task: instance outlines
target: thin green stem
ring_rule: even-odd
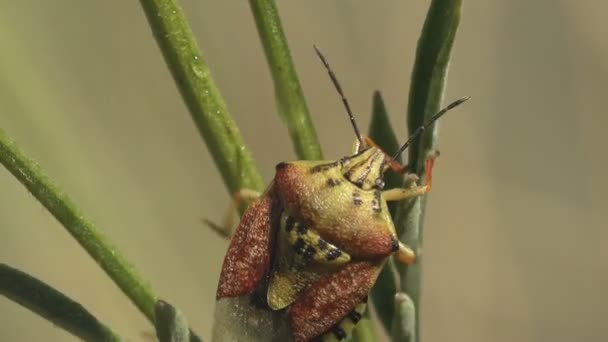
[[[109,327],[103,324],[81,305],[45,283],[21,271],[4,264],[0,263],[0,294],[23,306],[75,336],[87,341],[122,341]]]
[[[138,275],[134,269],[101,232],[82,214],[80,210],[65,193],[46,176],[34,161],[26,157],[14,143],[0,129],[0,163],[4,165],[67,230],[131,300],[150,321],[154,323],[154,306],[157,297],[146,282]]]
[[[315,160],[322,160],[322,152],[317,137],[292,59],[282,27],[276,5],[274,0],[249,0],[250,5],[263,46],[273,79],[278,110],[286,122],[298,157],[302,159]]]
[[[416,317],[414,304],[407,294],[400,292],[394,295],[395,314],[393,318],[393,322],[391,332],[392,341],[409,342],[416,341],[416,325],[415,321]]]
[[[370,295],[378,316],[386,331],[390,331],[394,313],[394,295],[397,291],[398,281],[396,274],[395,262],[390,257],[382,270],[375,285],[372,290]],[[372,115],[369,130],[369,137],[386,153],[391,156],[399,149],[399,142],[392,128],[386,108],[380,92],[376,91],[373,96]],[[393,172],[388,172],[385,176],[385,188],[389,189],[401,186],[403,179],[402,175],[397,174]],[[397,203],[393,202],[389,204],[389,209],[393,215],[395,213]]]
[[[156,315],[156,334],[159,342],[183,342],[194,341],[191,338],[187,320],[182,312],[167,302],[160,300],[156,304],[155,317]]]
[[[407,119],[410,134],[419,127],[432,115],[440,109],[443,97],[451,52],[461,15],[462,0],[433,0],[430,5],[416,52],[416,58],[412,74],[411,81]],[[401,240],[417,252],[421,251],[423,239],[423,223],[426,197],[404,202],[399,206],[395,219]],[[411,299],[415,308],[416,339],[420,341],[419,321],[420,313],[420,291],[421,287],[422,255],[418,253],[417,264],[408,267],[400,266],[401,276],[401,291],[406,292]],[[436,123],[432,129],[426,130],[419,140],[414,142],[409,150],[409,170],[414,171],[424,180],[424,161],[436,145]]]
[[[177,0],[140,0],[141,4],[160,49],[194,121],[198,128],[218,168],[229,191],[233,193],[245,188],[261,191],[264,185],[249,151],[246,147],[238,129],[228,111],[225,103],[214,81],[199,49],[186,18]]]

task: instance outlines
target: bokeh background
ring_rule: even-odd
[[[430,198],[426,228],[422,328],[425,341],[605,341],[608,313],[608,232],[605,194],[608,188],[604,174],[607,161],[603,134],[608,124],[605,107],[608,72],[605,15],[608,3],[596,1],[493,1],[467,0],[453,55],[446,100],[470,94],[474,99],[442,120],[434,191]],[[161,296],[181,308],[204,339],[210,336],[216,283],[226,243],[201,224],[202,217],[220,220],[230,199],[167,70],[137,1],[42,1],[0,2],[0,126],[58,182],[146,277]],[[326,157],[337,158],[351,150],[353,135],[340,101],[311,47],[314,42],[326,53],[345,89],[362,127],[369,124],[372,91],[382,90],[396,130],[405,139],[405,110],[415,45],[430,1],[281,1],[278,7]],[[153,331],[136,309],[45,209],[5,170],[0,168],[0,261],[29,272],[67,293],[131,341],[141,341]],[[285,128],[276,113],[271,81],[247,1],[181,1],[211,70],[267,182],[277,162],[295,158]],[[0,341],[72,341],[74,337],[0,296]]]

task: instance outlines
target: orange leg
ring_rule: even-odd
[[[395,201],[402,200],[414,197],[422,196],[430,191],[432,186],[432,171],[434,164],[436,153],[427,159],[425,163],[426,184],[423,186],[419,186],[415,184],[409,188],[396,188],[387,190],[382,192],[383,198],[387,201]]]
[[[424,195],[430,191],[432,186],[432,171],[435,159],[438,155],[438,153],[433,153],[425,162],[426,185],[422,186],[418,186],[415,184],[410,188],[398,188],[387,190],[382,192],[383,198],[387,201],[396,201]],[[399,249],[395,255],[398,261],[404,264],[413,264],[416,259],[416,255],[412,249],[400,242],[399,243]]]

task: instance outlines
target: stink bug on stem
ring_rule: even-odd
[[[387,201],[397,201],[425,194],[431,189],[432,169],[435,155],[428,158],[425,165],[427,177],[425,185],[385,190],[383,176],[386,171],[404,172],[405,168],[396,161],[397,157],[425,130],[449,110],[466,101],[468,97],[457,100],[434,115],[422,126],[416,129],[393,157],[388,156],[370,140],[362,136],[338,81],[323,55],[314,47],[342,99],[357,138],[354,154],[332,161],[305,161],[282,162],[277,165],[274,179],[265,192],[258,196],[247,190],[237,193],[236,200],[255,199],[244,214],[231,239],[221,272],[216,296],[217,300],[247,296],[257,305],[265,309],[283,313],[295,342],[340,340],[348,336],[364,313],[368,294],[388,256],[395,255],[398,261],[408,264],[415,263],[415,253],[399,241],[387,205]],[[214,227],[225,233],[229,227]]]

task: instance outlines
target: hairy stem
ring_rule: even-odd
[[[212,78],[209,70],[198,47],[187,20],[177,0],[140,0],[141,4],[144,10],[150,26],[184,101],[218,168],[229,191],[233,194],[244,188],[258,190],[263,190],[263,183],[249,151],[246,147],[238,129],[230,115],[218,88]]]
[[[249,0],[250,5],[273,79],[278,110],[286,122],[297,154],[300,159],[319,160],[323,158],[320,145],[308,109],[283,30],[277,8],[274,0]]]
[[[84,340],[91,341],[122,341],[110,328],[100,322],[88,311],[81,305],[45,283],[21,271],[0,262],[0,294],[10,299],[44,318],[68,332]]]
[[[49,179],[33,161],[25,156],[15,144],[0,129],[0,161],[30,192],[57,219],[121,289],[150,321],[154,323],[154,306],[157,297],[146,282],[139,276],[135,270],[101,232],[98,231],[94,224],[83,215],[81,211],[63,191]]]

